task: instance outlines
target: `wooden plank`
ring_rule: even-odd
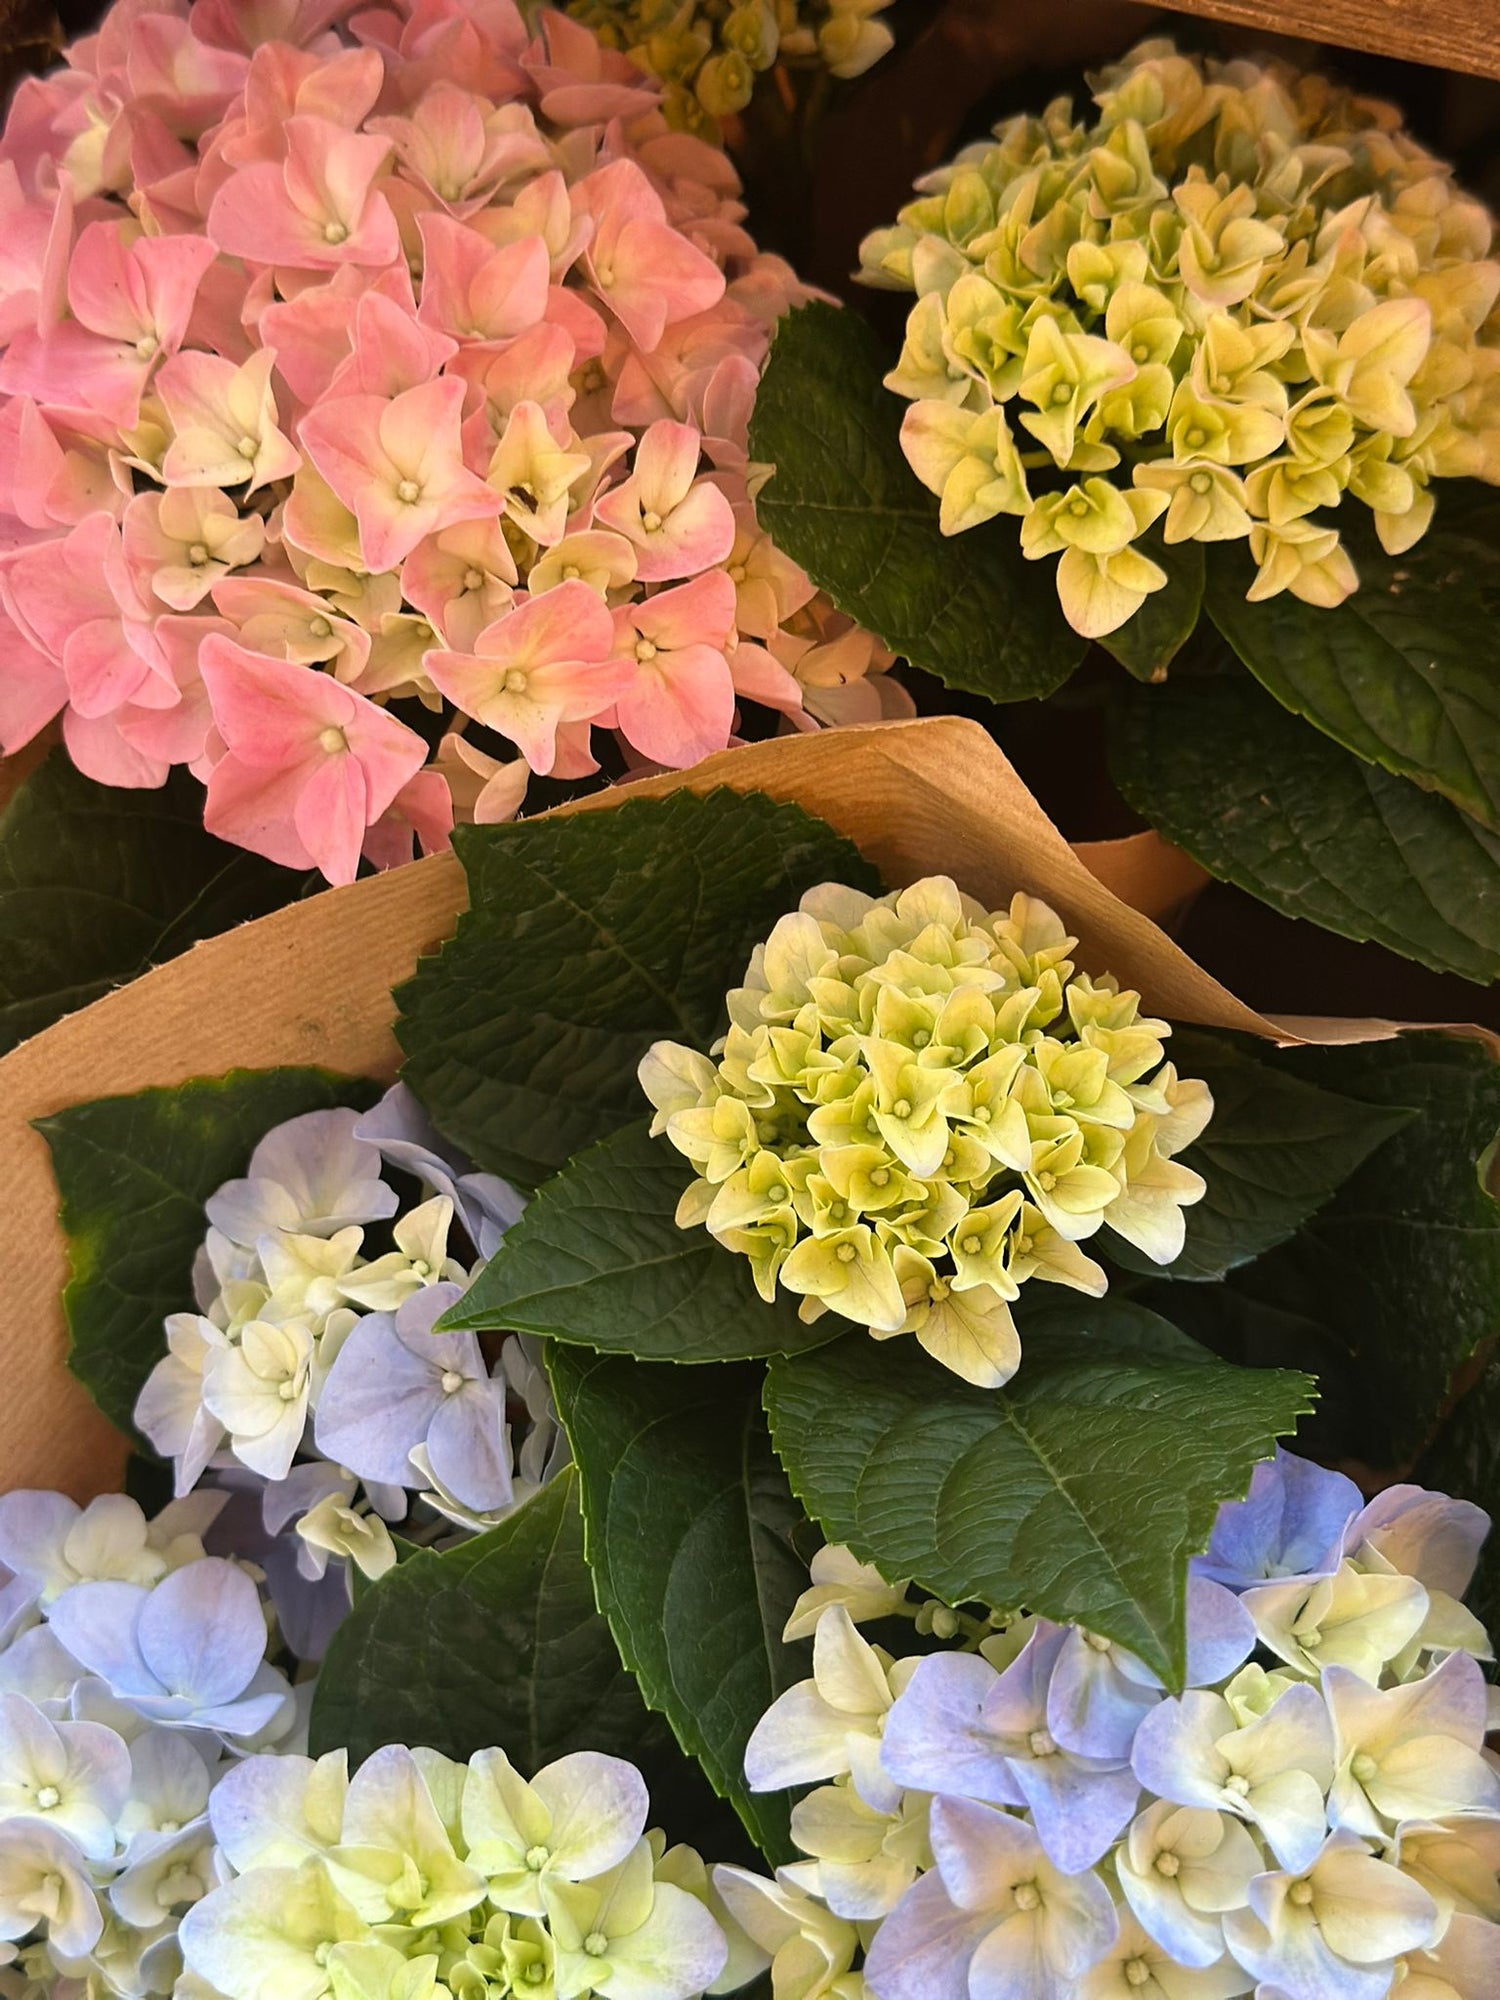
[[[1255,29],[1364,50],[1449,69],[1500,78],[1500,0],[1158,0],[1167,7]]]

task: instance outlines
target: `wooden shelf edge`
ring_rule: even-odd
[[[1271,33],[1289,35],[1493,78],[1500,78],[1500,0],[1157,0],[1165,7]]]

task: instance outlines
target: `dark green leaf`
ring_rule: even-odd
[[[70,1336],[69,1365],[111,1421],[129,1431],[137,1394],[151,1369],[165,1353],[164,1316],[193,1306],[192,1267],[207,1230],[203,1204],[223,1181],[243,1174],[256,1144],[272,1127],[296,1115],[341,1104],[367,1106],[378,1093],[368,1084],[309,1068],[233,1072],[226,1076],[77,1105],[36,1122],[51,1148],[72,1275],[63,1296]]]
[[[1291,1237],[1410,1115],[1401,1109],[1373,1106],[1305,1082],[1290,1072],[1276,1047],[1253,1038],[1181,1028],[1174,1032],[1170,1052],[1180,1074],[1207,1082],[1214,1097],[1214,1115],[1203,1137],[1180,1157],[1208,1183],[1203,1200],[1184,1211],[1187,1231],[1183,1253],[1164,1271],[1109,1230],[1099,1240],[1114,1262],[1145,1276],[1213,1280]]]
[[[667,1717],[682,1747],[698,1759],[716,1792],[731,1801],[772,1866],[791,1860],[788,1797],[750,1793],[743,1778],[744,1749],[754,1726],[776,1696],[811,1670],[806,1646],[784,1646],[780,1633],[808,1577],[790,1539],[802,1518],[771,1450],[761,1405],[762,1372],[749,1366],[686,1371],[552,1346],[548,1369],[580,1474],[588,1558],[600,1604],[648,1705]]]
[[[1308,920],[1354,940],[1372,940],[1428,966],[1484,982],[1500,977],[1500,841],[1448,802],[1349,754],[1283,709],[1241,673],[1199,681],[1176,678],[1129,703],[1112,740],[1110,765],[1129,804],[1217,877],[1236,884],[1286,915]]]
[[[1395,1133],[1291,1241],[1234,1274],[1229,1282],[1252,1298],[1314,1318],[1337,1336],[1355,1363],[1349,1380],[1359,1399],[1357,1432],[1364,1440],[1361,1455],[1374,1464],[1403,1462],[1424,1444],[1444,1403],[1455,1373],[1500,1325],[1500,1207],[1480,1183],[1478,1164],[1500,1127],[1500,1069],[1480,1043],[1424,1032],[1357,1046],[1298,1048],[1281,1058],[1294,1075],[1374,1105],[1411,1107],[1418,1114]]]
[[[59,749],[24,782],[0,818],[0,1053],[190,945],[294,900],[315,880],[212,838],[202,829],[203,789],[182,769],[160,790],[126,790],[99,785],[75,770]]]
[[[1431,1447],[1416,1467],[1414,1478],[1430,1488],[1475,1502],[1495,1519],[1500,1517],[1500,1359],[1492,1359],[1478,1380],[1460,1400]],[[1500,1536],[1492,1531],[1482,1551],[1474,1580],[1466,1596],[1472,1609],[1492,1634],[1500,1630]]]
[[[1202,608],[1205,577],[1203,544],[1193,541],[1166,544],[1158,524],[1146,533],[1135,546],[1167,572],[1168,584],[1148,596],[1138,611],[1119,629],[1098,641],[1137,679],[1148,683],[1164,680],[1171,662],[1196,628]]]
[[[1330,610],[1304,604],[1288,591],[1258,604],[1245,601],[1255,571],[1243,543],[1216,544],[1209,562],[1206,604],[1215,623],[1252,671],[1285,706],[1305,716],[1358,756],[1442,794],[1493,830],[1500,829],[1500,494],[1483,485],[1442,481],[1432,529],[1412,550],[1395,558],[1383,553],[1364,508],[1343,508],[1339,525],[1359,573],[1361,587],[1341,605]]]
[[[486,1168],[533,1186],[587,1145],[643,1115],[636,1065],[653,1040],[666,1036],[705,1049],[724,1027],[724,993],[740,981],[752,948],[812,885],[831,880],[878,891],[878,880],[850,842],[796,806],[722,789],[703,799],[682,791],[663,801],[638,800],[573,817],[460,830],[455,844],[469,878],[470,907],[450,941],[397,991],[405,1076],[446,1136]]]
[[[915,664],[953,686],[1003,702],[1042,697],[1064,683],[1082,660],[1087,643],[1069,628],[1057,601],[1051,563],[1030,564],[1021,556],[1017,522],[1003,518],[948,538],[938,528],[938,504],[908,467],[898,440],[905,403],[881,383],[886,364],[878,340],[856,313],[813,302],[781,319],[757,394],[750,432],[751,458],[776,468],[755,502],[760,523],[838,606]]]
[[[942,1370],[911,1343],[876,1343],[859,1331],[812,1355],[772,1362],[766,1390],[773,1440],[799,1499],[828,1535],[892,1578],[910,1578],[951,1604],[975,1600],[995,1608],[1024,1606],[1056,1620],[1078,1622],[1132,1649],[1172,1686],[1183,1681],[1186,1560],[1205,1545],[1219,1504],[1244,1495],[1253,1467],[1309,1406],[1312,1384],[1306,1375],[1228,1367],[1152,1313],[1119,1300],[1071,1301],[1024,1316],[1022,1367],[1007,1390],[979,1391]]]
[[[623,1757],[643,1768],[652,1787],[655,1823],[680,1840],[707,1822],[716,1837],[735,1822],[709,1798],[697,1772],[644,1707],[596,1602],[584,1551],[576,1471],[569,1467],[498,1526],[443,1553],[417,1550],[365,1591],[336,1634],[319,1673],[309,1726],[312,1755],[347,1747],[352,1766],[386,1743],[428,1746],[462,1762],[484,1747],[500,1747],[527,1776],[565,1753],[587,1749]]]
[[[590,1148],[544,1185],[469,1292],[439,1322],[444,1330],[516,1330],[642,1359],[697,1363],[756,1358],[820,1346],[840,1329],[831,1314],[808,1326],[784,1291],[768,1304],[755,1291],[748,1260],[724,1248],[702,1227],[681,1229],[673,1218],[692,1171],[664,1140],[651,1140],[644,1124],[635,1124]]]

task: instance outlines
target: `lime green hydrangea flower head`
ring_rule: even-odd
[[[664,85],[663,111],[671,125],[714,138],[721,120],[733,117],[748,105],[758,77],[778,65],[827,72],[842,80],[858,77],[893,47],[892,32],[880,16],[892,0],[592,0],[563,0],[564,11],[587,25],[609,47],[622,51]],[[541,0],[525,0],[528,16],[540,12]]]
[[[979,1386],[1003,1385],[1021,1361],[1010,1305],[1031,1277],[1101,1295],[1107,1274],[1078,1246],[1107,1224],[1160,1264],[1171,1262],[1184,1243],[1183,1207],[1202,1197],[1204,1181],[1174,1158],[1202,1132],[1213,1106],[1205,1084],[1179,1079],[1163,1051],[1168,1024],[1139,1016],[1139,995],[1075,970],[1063,924],[1040,900],[1018,893],[1007,912],[990,913],[943,876],[877,899],[834,883],[812,889],[754,953],[742,985],[728,995],[729,1029],[710,1056],[668,1041],[655,1044],[640,1065],[641,1084],[657,1111],[651,1131],[665,1135],[697,1170],[676,1215],[749,1259],[757,1289],[769,1301],[779,1287],[799,1296],[804,1320],[832,1310],[883,1339],[910,1332],[945,1366]]]
[[[955,535],[1000,513],[1021,517],[1024,554],[1057,558],[1057,592],[1071,625],[1091,638],[1119,629],[1168,576],[1136,543],[1158,520],[1165,542],[1246,540],[1256,568],[1252,599],[1287,591],[1317,606],[1335,606],[1359,586],[1331,513],[1350,498],[1369,509],[1386,552],[1404,553],[1431,524],[1434,480],[1462,475],[1500,482],[1500,267],[1493,255],[1493,220],[1406,131],[1394,109],[1281,66],[1187,57],[1154,39],[1094,79],[1095,117],[1076,121],[1069,99],[1007,123],[918,184],[918,197],[860,249],[864,282],[918,294],[888,387],[909,401],[902,446],[919,480],[941,498],[941,531]]]

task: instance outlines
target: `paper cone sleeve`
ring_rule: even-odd
[[[0,1411],[0,1487],[54,1486],[81,1498],[118,1486],[127,1447],[67,1370],[62,1292],[69,1270],[47,1147],[31,1121],[73,1104],[243,1068],[311,1064],[387,1082],[399,1066],[391,991],[451,931],[466,899],[463,871],[451,856],[437,856],[303,901],[207,941],[47,1029],[0,1061],[0,1191],[11,1258],[0,1301],[5,1392]],[[974,722],[939,717],[782,738],[725,752],[686,773],[650,777],[559,808],[557,813],[610,810],[625,799],[728,786],[795,802],[848,835],[894,888],[926,874],[945,873],[993,909],[1022,889],[1052,904],[1079,941],[1079,965],[1142,991],[1147,1011],[1177,1021],[1288,1037],[1192,962],[1152,919],[1175,910],[1201,879],[1193,865],[1152,835],[1074,850],[1049,820],[992,739]],[[1354,1023],[1354,1039],[1392,1032],[1387,1023]]]

